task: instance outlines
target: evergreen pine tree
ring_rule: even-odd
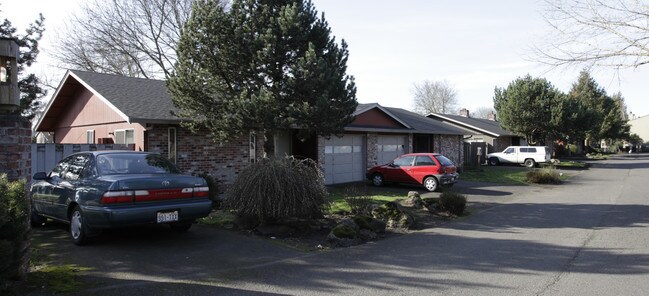
[[[169,90],[173,101],[180,110],[177,116],[192,120],[182,123],[193,129],[206,127],[215,141],[226,141],[253,129],[271,133],[278,129],[299,128],[303,137],[313,134],[325,136],[343,133],[343,127],[353,120],[352,114],[357,106],[354,78],[345,74],[348,55],[347,45],[343,39],[339,47],[332,36],[324,14],[320,17],[310,1],[294,0],[233,0],[227,9],[216,1],[201,0],[194,3],[192,15],[184,28],[179,42],[176,72],[168,81]]]

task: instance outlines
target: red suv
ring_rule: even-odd
[[[376,186],[382,186],[385,182],[408,183],[413,183],[423,185],[429,191],[437,191],[441,185],[449,187],[456,183],[459,177],[457,170],[452,161],[440,154],[434,153],[414,153],[400,156],[388,164],[377,166],[370,168],[366,174],[367,178]]]

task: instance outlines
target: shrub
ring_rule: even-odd
[[[440,195],[440,199],[438,203],[442,210],[448,210],[450,213],[458,216],[463,214],[466,207],[467,200],[465,196],[456,192],[452,191],[445,191]]]
[[[350,206],[350,210],[352,214],[357,215],[370,215],[370,206],[373,202],[369,195],[367,193],[367,189],[363,186],[350,186],[345,188],[345,196],[344,201]]]
[[[372,221],[375,220],[371,217],[365,216],[355,216],[352,218],[356,225],[361,229],[373,230],[372,225]]]
[[[358,235],[358,230],[348,225],[340,224],[333,228],[331,232],[332,233],[338,238],[355,239]]]
[[[218,198],[218,187],[217,183],[214,179],[209,173],[205,172],[200,174],[199,175],[199,176],[206,180],[207,184],[209,188],[209,198],[212,202],[213,208],[217,208],[220,201]]]
[[[290,157],[278,159],[264,159],[247,167],[241,171],[236,181],[230,188],[226,198],[223,202],[223,208],[235,210],[241,215],[249,215],[257,217],[262,222],[277,220],[290,217],[303,218],[314,218],[322,216],[322,209],[327,200],[327,193],[324,183],[324,179],[315,162],[309,159],[300,160]]]
[[[540,170],[532,170],[526,173],[527,182],[531,183],[544,184],[561,184],[560,175],[554,168],[550,167],[545,168]]]
[[[29,223],[30,203],[26,196],[25,187],[25,181],[21,180],[13,182],[8,181],[6,174],[0,175],[0,291],[6,288],[7,280],[15,280],[23,278],[27,269],[29,241]]]

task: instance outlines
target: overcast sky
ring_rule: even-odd
[[[426,80],[446,80],[457,90],[460,106],[472,110],[485,106],[492,107],[494,87],[505,87],[515,78],[528,74],[545,77],[562,91],[568,91],[572,83],[576,80],[580,69],[550,70],[529,60],[530,48],[536,43],[541,44],[549,30],[541,17],[542,2],[534,0],[501,0],[485,1],[437,0],[433,1],[423,0],[386,1],[382,0],[313,0],[318,11],[323,12],[337,40],[345,39],[349,45],[348,74],[355,76],[358,90],[357,97],[360,103],[378,102],[382,105],[409,109],[413,107],[412,84]],[[52,64],[47,55],[51,48],[51,39],[60,28],[70,12],[78,7],[82,0],[0,0],[1,19],[7,18],[21,30],[41,12],[46,17],[46,30],[37,72],[50,78],[62,76],[66,70],[48,67]],[[618,72],[607,69],[594,70],[593,75],[599,84],[610,94],[620,91],[625,99],[629,110],[638,116],[649,115],[649,102],[647,95],[649,76],[649,64],[643,68],[622,70]]]

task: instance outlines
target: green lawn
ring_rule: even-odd
[[[472,168],[466,168],[460,175],[460,180],[480,182],[486,182],[508,184],[527,184],[526,179],[526,173],[530,170],[522,167],[502,166],[483,166],[476,169]]]
[[[336,188],[331,190],[329,196],[330,205],[326,212],[331,213],[335,213],[343,211],[348,212],[351,210],[349,204],[345,201],[345,197],[349,195],[356,196],[360,195],[368,197],[372,203],[378,204],[382,204],[386,202],[393,201],[399,199],[403,199],[407,197],[405,194],[394,193],[388,192],[374,192],[374,190],[368,190],[361,194],[357,193],[359,192],[349,193],[343,188]]]
[[[466,168],[463,173],[460,174],[460,179],[467,181],[484,182],[519,185],[522,184],[528,184],[526,173],[533,169],[513,166],[483,166],[479,168]],[[563,168],[572,167],[585,167],[585,163],[575,162],[566,162],[565,166],[555,166],[558,168],[565,167]],[[559,177],[560,180],[565,180],[569,178],[569,174],[562,173]],[[535,170],[552,170],[552,166],[546,166],[543,168],[535,168]]]
[[[561,161],[560,163],[552,165],[551,164],[543,165],[546,166],[553,166],[557,168],[585,168],[589,165],[588,164],[580,161]]]

